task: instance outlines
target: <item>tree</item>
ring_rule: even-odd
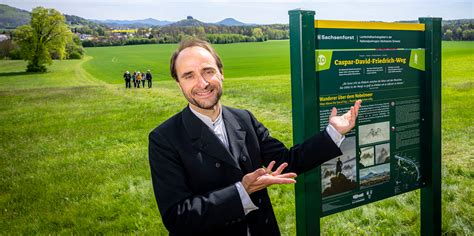
[[[205,38],[205,30],[203,26],[199,26],[194,30],[196,30],[195,35],[196,37],[201,39]]]
[[[464,30],[462,34],[462,39],[465,40],[470,40],[468,41],[474,40],[474,30],[470,29],[466,30]]]
[[[73,35],[72,39],[67,42],[66,47],[67,59],[80,59],[82,58],[84,54],[84,50],[82,46],[82,44],[78,36],[77,35]]]
[[[15,37],[20,46],[23,59],[28,60],[27,71],[30,72],[45,72],[46,68],[45,64],[52,64],[51,53],[52,52],[56,53],[59,59],[64,59],[66,55],[66,45],[68,41],[71,41],[72,34],[65,22],[64,16],[59,12],[53,9],[47,9],[42,7],[38,7],[32,10],[31,24],[21,26],[15,30]]]
[[[10,39],[6,39],[8,40],[1,41],[0,44],[0,59],[9,58],[10,53],[15,50],[15,46],[14,42]]]
[[[458,40],[462,40],[462,29],[461,27],[457,27],[455,31],[455,38]]]
[[[452,40],[453,34],[452,30],[448,29],[447,29],[444,35],[444,37],[445,35],[444,40],[450,40],[448,41]]]
[[[261,28],[254,28],[252,31],[252,36],[256,38],[259,41],[263,41],[263,32]]]

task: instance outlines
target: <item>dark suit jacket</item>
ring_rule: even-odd
[[[159,210],[164,224],[172,235],[247,235],[247,226],[252,235],[280,235],[280,233],[266,188],[250,195],[252,201],[259,209],[245,215],[235,183],[242,180],[244,175],[269,164],[273,160],[277,161],[275,167],[286,161],[289,165],[284,172],[291,172],[302,173],[315,167],[330,159],[343,154],[326,132],[321,132],[301,144],[288,149],[279,141],[271,137],[268,131],[249,111],[236,109],[223,106],[222,113],[230,145],[229,151],[217,137],[200,119],[196,117],[188,107],[163,123],[151,132],[149,136],[149,158],[154,191]]]

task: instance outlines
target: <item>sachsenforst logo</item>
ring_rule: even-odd
[[[318,58],[318,64],[321,66],[326,64],[326,57],[323,55],[319,55]]]

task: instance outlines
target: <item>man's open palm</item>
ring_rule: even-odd
[[[291,172],[282,174],[283,170],[289,165],[286,163],[282,163],[274,172],[272,170],[276,162],[272,161],[266,168],[260,168],[255,171],[248,174],[244,176],[242,180],[242,184],[249,195],[250,194],[260,190],[272,185],[277,184],[292,184],[297,182],[293,179],[297,177],[296,173]]]
[[[357,100],[351,108],[344,114],[340,116],[337,116],[337,110],[334,106],[329,117],[329,124],[331,124],[339,133],[343,135],[350,131],[355,125],[356,119],[358,115],[358,111],[362,102],[361,100]]]

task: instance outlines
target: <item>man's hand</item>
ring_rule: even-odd
[[[242,180],[242,184],[247,192],[249,194],[258,191],[267,187],[274,184],[289,184],[296,183],[296,180],[293,179],[297,177],[296,173],[289,173],[281,174],[284,169],[289,165],[286,163],[281,164],[276,170],[277,171],[272,172],[272,169],[276,161],[272,161],[266,168],[260,168],[251,173],[245,175]]]
[[[344,135],[348,132],[355,126],[355,122],[358,115],[358,111],[362,102],[361,100],[357,100],[354,104],[354,106],[351,106],[350,110],[348,111],[344,114],[340,116],[337,116],[337,110],[334,106],[329,117],[329,124],[331,124],[340,134]]]

